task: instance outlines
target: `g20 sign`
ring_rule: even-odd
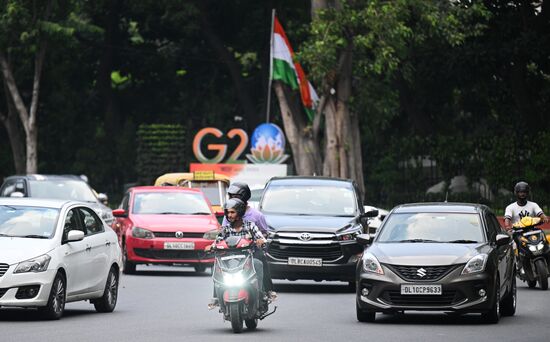
[[[252,137],[252,145],[250,150],[251,154],[246,155],[247,159],[254,164],[280,164],[287,160],[289,156],[284,154],[285,146],[285,139],[283,131],[277,125],[270,123],[265,123],[258,126],[254,131]],[[211,135],[218,139],[222,139],[224,135],[218,128],[208,127],[200,130],[195,136],[193,143],[193,151],[195,156],[200,163],[211,164],[216,164],[221,162],[226,156],[228,147],[227,144],[219,143],[206,144],[206,149],[209,151],[217,152],[213,158],[207,158],[201,149],[203,144],[203,140],[207,135]],[[227,134],[228,139],[240,138],[239,143],[226,161],[227,164],[245,163],[245,160],[238,160],[248,145],[249,138],[246,132],[241,129],[236,128],[230,130]]]

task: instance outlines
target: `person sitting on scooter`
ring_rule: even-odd
[[[228,189],[227,192],[230,199],[237,198],[241,200],[245,203],[246,207],[245,213],[242,217],[244,220],[253,222],[260,230],[266,238],[268,235],[268,229],[266,220],[264,215],[258,210],[249,206],[248,205],[248,201],[251,197],[251,191],[248,185],[242,182],[233,182]],[[264,274],[263,280],[264,288],[270,300],[273,301],[277,298],[277,293],[273,290],[273,286],[270,269],[265,253],[257,254],[257,258],[262,261]],[[221,225],[224,226],[230,223],[225,216]]]
[[[512,225],[517,222],[522,218],[527,216],[536,217],[540,217],[544,223],[548,223],[549,219],[548,218],[538,204],[527,200],[530,190],[530,186],[525,181],[520,181],[515,185],[514,190],[517,200],[506,207],[504,218],[505,229],[510,230],[512,229]]]
[[[254,222],[243,219],[246,209],[246,203],[237,198],[231,198],[224,205],[225,218],[227,218],[228,224],[222,226],[221,230],[212,245],[208,245],[204,250],[208,251],[217,243],[231,236],[245,236],[253,240],[257,247],[260,247],[266,243],[266,240],[259,229],[254,223]],[[257,253],[263,253],[260,249],[254,256],[253,261],[259,284],[260,289],[263,293],[263,263],[256,257]],[[216,294],[214,292],[214,297],[208,306],[211,307],[218,305],[218,299]]]

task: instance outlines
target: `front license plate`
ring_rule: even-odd
[[[418,285],[406,284],[402,284],[401,287],[401,294],[404,295],[441,295],[442,293],[442,286],[440,285]]]
[[[288,259],[288,263],[289,265],[310,266],[315,266],[317,267],[322,266],[322,259],[318,258],[305,258],[289,257]]]
[[[165,242],[164,245],[164,249],[168,249],[185,250],[191,250],[195,249],[195,246],[194,242]]]

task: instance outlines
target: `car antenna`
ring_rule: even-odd
[[[445,197],[445,201],[443,202],[447,203],[448,201],[448,191],[447,189]]]

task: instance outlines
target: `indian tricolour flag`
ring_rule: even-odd
[[[275,16],[274,23],[271,52],[273,66],[272,73],[272,80],[278,80],[283,82],[288,85],[293,89],[300,89],[302,103],[309,118],[312,121],[314,117],[316,105],[319,99],[314,89],[311,84],[307,79],[301,65],[295,61],[294,52],[284,31],[278,19]]]

